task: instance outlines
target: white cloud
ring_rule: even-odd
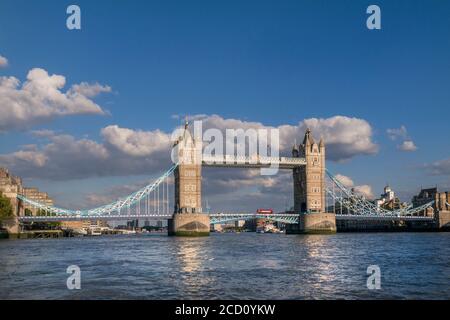
[[[386,131],[388,135],[391,140],[395,140],[398,138],[406,139],[407,137],[408,136],[406,127],[403,124],[400,128],[396,128],[388,129]]]
[[[372,187],[369,185],[360,185],[354,187],[355,192],[363,196],[368,199],[373,199],[374,197],[373,190],[372,192]]]
[[[97,84],[91,85],[84,83],[72,86],[67,92],[60,91],[66,85],[66,77],[59,75],[49,75],[45,69],[36,68],[29,71],[27,79],[23,84],[15,77],[0,77],[0,111],[2,115],[0,119],[0,132],[4,131],[22,129],[28,128],[35,124],[45,122],[55,117],[83,114],[89,114],[104,115],[105,111],[98,105],[91,98],[102,92],[110,92],[110,87]]]
[[[30,164],[35,167],[38,168],[44,167],[48,159],[46,155],[43,153],[38,151],[32,150],[26,150],[30,148],[25,147],[24,150],[18,151],[11,154],[11,158],[20,163],[20,162],[26,164]]]
[[[98,83],[92,84],[90,84],[86,82],[81,82],[83,83],[73,85],[71,89],[70,88],[71,93],[77,93],[83,95],[87,97],[94,97],[100,94],[101,93],[110,93],[112,90],[110,86],[105,86]]]
[[[83,178],[91,176],[97,176],[102,175],[102,165],[109,159],[110,155],[109,151],[103,145],[91,140],[85,139],[76,140],[75,138],[69,135],[53,135],[47,137],[50,141],[41,147],[35,146],[34,149],[23,150],[4,155],[0,155],[0,163],[9,168],[18,175],[27,178],[41,178],[53,180],[57,180]]]
[[[397,147],[400,149],[400,150],[408,152],[416,151],[418,149],[412,140],[407,140]]]
[[[106,142],[122,152],[131,156],[148,156],[155,152],[163,151],[168,152],[167,151],[171,145],[169,135],[159,130],[151,131],[132,130],[125,128],[121,128],[116,125],[112,125],[102,129],[101,133]]]
[[[416,151],[418,148],[409,136],[406,128],[403,124],[400,128],[387,129],[387,133],[390,139],[394,141],[398,139],[402,141],[402,143],[396,147],[402,151],[409,152]]]
[[[8,66],[8,59],[5,57],[0,55],[0,68],[3,68]]]
[[[169,140],[160,131],[144,132],[120,128],[116,126],[109,126],[102,130],[103,142],[98,142],[88,139],[77,139],[73,136],[62,134],[57,134],[51,131],[44,130],[32,132],[33,136],[48,142],[41,146],[33,145],[33,148],[28,148],[8,154],[0,155],[0,165],[8,167],[14,173],[25,178],[40,178],[52,180],[66,180],[95,177],[120,176],[139,174],[154,174],[167,169],[170,164],[170,145],[164,142]]]
[[[345,187],[350,188],[354,186],[354,184],[353,180],[349,177],[341,174],[337,174],[335,177],[338,181],[344,185]]]
[[[445,175],[450,175],[450,158],[441,160],[428,164],[425,164],[425,169],[432,175],[438,175],[436,176]]]
[[[357,118],[352,118],[344,116],[335,116],[328,118],[314,118],[306,119],[295,126],[286,125],[280,127],[280,138],[286,142],[292,144],[293,138],[302,139],[306,128],[310,128],[316,140],[321,137],[325,140],[327,159],[337,161],[344,161],[359,155],[371,155],[377,153],[379,148],[372,140],[372,129],[370,125],[366,120]]]
[[[307,128],[311,129],[313,134],[317,141],[323,136],[326,146],[327,159],[337,161],[342,161],[350,159],[359,155],[371,155],[377,153],[379,148],[372,140],[372,129],[370,125],[366,120],[357,118],[352,118],[344,116],[336,116],[328,118],[310,118],[300,122],[296,125],[281,125],[277,127],[270,126],[266,126],[259,122],[253,122],[236,119],[226,119],[216,115],[206,116],[202,115],[195,118],[203,121],[203,129],[216,128],[223,132],[227,129],[235,129],[240,128],[245,130],[250,129],[266,128],[271,129],[275,128],[279,129],[280,135],[280,150],[286,154],[290,153],[294,141],[301,142]]]
[[[372,192],[372,187],[369,185],[355,185],[353,181],[350,177],[340,174],[338,174],[334,176],[338,181],[342,183],[346,188],[351,188],[358,194],[362,195],[366,198],[369,199],[373,199],[374,197],[373,190]]]

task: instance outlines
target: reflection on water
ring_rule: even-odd
[[[209,267],[208,263],[214,259],[210,253],[210,248],[208,245],[208,239],[202,237],[200,238],[173,238],[174,247],[172,252],[175,257],[175,262],[172,268],[173,272],[178,275],[178,279],[181,283],[181,294],[188,297],[201,295],[202,288],[210,287],[214,287],[215,278],[213,275],[206,272]]]
[[[336,247],[334,242],[329,242],[324,236],[316,235],[308,235],[303,238],[301,245],[305,246],[306,256],[307,254],[307,260],[315,262],[315,268],[312,269],[313,274],[312,276],[317,280],[311,284],[315,289],[319,289],[325,283],[332,283],[336,280],[337,266],[336,262],[331,259],[334,257],[334,252],[340,249]]]
[[[255,299],[376,299],[385,298],[450,299],[450,250],[449,245],[450,233],[397,233],[314,235],[241,234],[214,234],[210,237],[194,238],[176,238],[159,235],[110,236],[91,238],[76,238],[29,240],[0,240],[0,298],[63,299]],[[80,266],[82,274],[82,289],[77,291],[66,290],[66,267],[73,264]],[[379,265],[382,273],[382,290],[368,290],[366,286],[366,268],[373,264]]]
[[[178,248],[175,250],[178,252],[177,257],[179,261],[180,269],[183,272],[198,272],[202,266],[202,263],[204,259],[204,255],[201,255],[201,250],[203,246],[201,242],[197,242],[197,241],[193,243],[192,239],[186,239],[183,241],[177,241]]]

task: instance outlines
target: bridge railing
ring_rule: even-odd
[[[210,214],[211,224],[221,224],[234,221],[244,220],[259,219],[263,219],[275,221],[280,222],[287,224],[291,224],[298,223],[299,215],[297,214],[284,213],[270,214],[246,213],[219,213],[215,214]]]

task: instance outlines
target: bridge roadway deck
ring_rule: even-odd
[[[112,215],[101,215],[85,216],[81,215],[73,216],[22,216],[17,219],[23,222],[45,222],[68,221],[95,220],[108,220],[112,221],[140,219],[151,220],[166,220],[172,218],[173,214],[141,214],[119,215]],[[295,221],[295,218],[299,218],[297,214],[280,213],[267,215],[263,214],[249,213],[216,213],[214,214],[209,214],[211,219],[223,221],[242,220],[257,218],[277,219]],[[434,217],[414,216],[391,216],[369,215],[336,215],[336,220],[355,220],[388,221],[433,221]]]

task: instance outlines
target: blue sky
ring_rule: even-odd
[[[450,2],[446,1],[118,1],[16,1],[3,0],[0,4],[0,55],[8,58],[8,66],[0,69],[0,76],[14,76],[23,82],[30,70],[37,67],[66,78],[64,91],[74,84],[85,82],[106,85],[112,89],[93,99],[108,115],[87,114],[57,117],[31,124],[25,128],[7,130],[0,135],[0,154],[7,155],[21,150],[21,145],[47,143],[31,135],[29,131],[47,129],[79,139],[102,140],[101,129],[113,125],[134,130],[171,132],[179,122],[173,115],[217,114],[223,118],[262,123],[267,126],[294,125],[308,118],[330,118],[338,115],[365,120],[372,128],[371,141],[378,146],[378,153],[357,155],[343,162],[328,162],[331,171],[351,177],[358,184],[370,184],[376,196],[387,181],[408,197],[420,187],[438,184],[445,188],[450,187],[450,170],[445,163],[438,163],[440,175],[430,174],[430,164],[450,158],[449,122],[450,118]],[[61,182],[43,177],[23,177],[29,183],[47,190],[64,204],[69,204],[68,194],[82,199],[80,188],[94,190],[147,179],[158,172],[118,173]],[[71,31],[66,28],[66,7],[73,3],[79,4],[82,14],[82,31]],[[381,7],[382,30],[366,29],[366,9],[372,3]],[[385,130],[403,127],[407,129],[405,136],[392,141]],[[412,140],[418,149],[412,152],[405,152],[399,149],[402,140]],[[0,104],[0,109],[11,107]]]

